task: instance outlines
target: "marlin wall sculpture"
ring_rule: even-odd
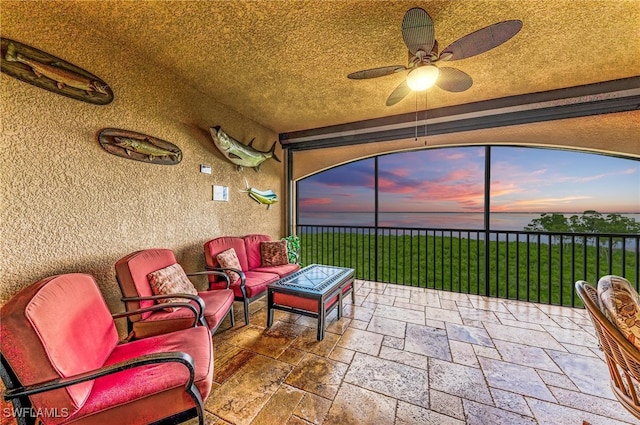
[[[237,166],[237,169],[240,170],[244,167],[254,168],[257,171],[259,171],[260,165],[269,158],[273,158],[279,162],[281,162],[279,158],[275,155],[275,149],[276,143],[275,141],[270,150],[265,152],[256,150],[252,145],[255,138],[250,141],[248,145],[244,145],[224,132],[220,126],[210,127],[210,133],[215,145],[228,160]]]

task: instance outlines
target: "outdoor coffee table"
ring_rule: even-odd
[[[302,269],[267,286],[268,290],[268,311],[267,326],[271,328],[275,309],[316,318],[318,319],[317,339],[321,341],[324,337],[326,317],[334,308],[338,307],[338,318],[342,317],[342,297],[351,292],[352,302],[356,302],[353,289],[354,275],[354,269],[331,266],[314,264]]]

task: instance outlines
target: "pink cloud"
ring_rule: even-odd
[[[329,198],[306,198],[308,199],[303,199],[299,201],[299,206],[304,208],[305,207],[330,204],[334,202],[333,199]]]

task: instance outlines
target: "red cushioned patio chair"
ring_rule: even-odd
[[[116,277],[122,292],[127,311],[139,309],[162,302],[168,298],[183,298],[186,305],[173,311],[168,311],[164,309],[128,316],[128,329],[132,338],[143,338],[186,328],[192,325],[194,318],[194,311],[202,311],[203,320],[201,324],[208,326],[213,334],[217,329],[226,315],[230,314],[231,326],[235,325],[233,306],[234,296],[233,292],[229,287],[229,280],[225,273],[214,271],[205,271],[186,274],[186,276],[207,275],[216,275],[224,279],[224,284],[214,290],[200,291],[195,295],[186,293],[163,295],[154,295],[148,276],[152,273],[177,264],[173,251],[166,249],[148,249],[134,252],[120,259],[115,265]]]
[[[53,276],[28,286],[3,305],[0,311],[0,371],[6,390],[4,399],[12,402],[12,407],[3,409],[5,417],[15,417],[19,425],[36,423],[45,425],[82,424],[100,425],[125,424],[176,423],[195,417],[203,424],[203,402],[210,393],[213,377],[213,350],[208,327],[199,326],[132,342],[120,343],[113,319],[142,312],[138,311],[111,315],[93,276],[78,273]],[[155,304],[142,310],[146,311],[164,307]]]

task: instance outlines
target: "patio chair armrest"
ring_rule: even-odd
[[[238,274],[240,277],[241,283],[240,281],[240,286],[243,287],[246,285],[246,277],[243,271],[239,269],[233,268],[224,268],[220,267],[214,268],[215,267],[206,266],[207,270],[214,271],[221,271],[223,272],[229,270],[227,271],[232,271]]]
[[[201,271],[189,273],[187,273],[187,276],[211,275],[215,275],[223,277],[226,280],[227,284],[225,288],[225,289],[229,289],[230,283],[230,279],[227,273],[223,272],[224,271],[212,270],[208,270],[206,271]]]
[[[24,396],[28,396],[53,390],[66,387],[88,381],[134,368],[151,364],[174,362],[183,364],[189,372],[189,378],[185,386],[188,392],[193,385],[195,378],[195,368],[193,359],[188,353],[182,352],[166,352],[149,354],[103,367],[95,370],[75,375],[65,378],[60,378],[36,384],[11,389],[6,391],[3,396],[5,401]]]
[[[153,300],[153,301],[170,298],[183,298],[191,300],[195,302],[198,308],[196,309],[192,303],[163,303],[148,307],[145,307],[150,310],[141,311],[145,309],[139,309],[123,313],[123,315],[115,318],[125,317],[132,314],[136,314],[148,311],[151,311],[163,309],[167,307],[186,307],[194,312],[195,319],[195,323],[199,323],[206,325],[204,318],[205,304],[201,297],[192,294],[182,293],[178,293],[174,294],[170,294],[135,297],[124,297],[120,299],[124,302],[133,301],[148,301]]]

